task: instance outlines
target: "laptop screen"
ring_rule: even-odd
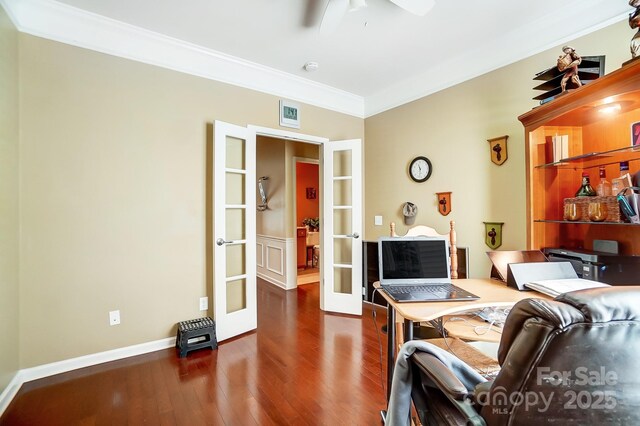
[[[445,238],[435,237],[384,237],[379,239],[379,271],[381,284],[404,284],[427,283],[437,283],[450,282],[449,244]]]

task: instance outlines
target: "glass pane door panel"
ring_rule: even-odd
[[[350,238],[335,238],[334,241],[334,264],[351,264],[352,260],[352,248],[353,240]]]
[[[246,239],[246,234],[245,217],[246,213],[244,208],[239,208],[235,209],[226,209],[225,212],[226,227],[225,234],[225,240],[230,241],[242,240]]]
[[[347,179],[345,180],[335,180],[334,183],[333,193],[334,201],[334,205],[341,206],[352,206],[352,179]]]
[[[245,175],[237,173],[225,173],[226,184],[226,188],[225,203],[228,205],[241,205],[245,204]]]
[[[240,280],[230,281],[226,283],[227,289],[226,293],[227,301],[227,313],[230,313],[245,309],[247,308],[246,301],[246,282],[245,278]]]
[[[334,167],[333,174],[334,177],[352,176],[352,170],[351,159],[352,153],[349,149],[344,151],[335,151],[333,158],[334,162],[333,167]]]
[[[334,235],[347,235],[352,233],[352,213],[351,209],[334,209]]]
[[[236,244],[232,245],[226,245],[226,276],[229,277],[244,275],[246,274],[246,261],[245,244]]]
[[[226,142],[226,152],[225,167],[235,169],[245,170],[245,153],[246,145],[244,140],[235,138],[227,135]]]
[[[334,293],[351,294],[352,292],[352,272],[351,268],[347,268],[336,267],[334,270]]]

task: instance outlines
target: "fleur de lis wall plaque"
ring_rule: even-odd
[[[502,226],[505,224],[502,222],[483,222],[485,225],[485,241],[486,245],[492,249],[496,249],[502,245]]]
[[[508,152],[507,147],[508,135],[490,139],[488,141],[490,145],[490,153],[492,162],[497,165],[502,165],[508,158]]]
[[[438,200],[438,210],[443,216],[447,216],[451,212],[452,208],[451,196],[452,192],[439,192],[435,194],[437,194]]]

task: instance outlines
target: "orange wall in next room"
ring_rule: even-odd
[[[297,208],[296,215],[298,226],[303,226],[302,221],[305,217],[319,217],[319,168],[318,164],[297,162],[296,165],[296,204]],[[316,192],[316,199],[306,199],[306,193],[307,188],[314,188]]]

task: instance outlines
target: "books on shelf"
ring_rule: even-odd
[[[561,294],[579,290],[602,287],[608,287],[609,285],[595,281],[578,278],[568,278],[566,279],[554,279],[533,281],[525,283],[526,287],[539,292],[550,296],[554,298]]]
[[[569,148],[568,150],[569,142],[569,135],[557,135],[552,137],[553,149],[553,162],[555,163],[559,162],[563,159],[569,158]]]

